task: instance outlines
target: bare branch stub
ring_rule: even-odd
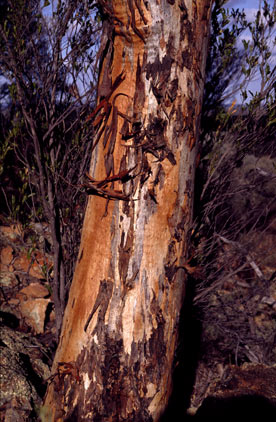
[[[115,190],[108,188],[107,190],[107,185],[112,184],[116,181],[121,181],[119,182],[124,183],[137,176],[129,174],[137,167],[135,166],[130,169],[122,171],[116,175],[110,176],[101,181],[97,181],[91,177],[87,172],[86,176],[89,181],[80,185],[80,187],[84,187],[87,193],[91,195],[97,195],[106,198],[106,199],[123,200],[127,201],[130,200],[130,195],[123,194],[123,192]]]

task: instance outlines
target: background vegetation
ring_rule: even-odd
[[[200,144],[201,158],[197,173],[195,227],[193,240],[195,263],[200,268],[197,280],[192,281],[195,291],[193,300],[202,326],[201,350],[202,358],[206,360],[214,359],[223,363],[241,364],[247,362],[271,364],[276,361],[275,335],[275,311],[273,307],[276,284],[276,253],[275,249],[276,219],[276,77],[275,55],[276,4],[272,7],[267,1],[263,1],[253,22],[248,22],[243,11],[226,9],[227,2],[217,1],[213,12],[210,51],[208,58]],[[253,92],[250,84],[255,78],[259,79],[259,89]]]

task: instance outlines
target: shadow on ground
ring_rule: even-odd
[[[187,284],[185,299],[182,309],[180,320],[180,325],[179,329],[180,335],[180,343],[176,355],[176,365],[173,377],[173,391],[167,408],[160,422],[174,422],[183,419],[176,419],[181,415],[185,414],[189,406],[190,398],[193,388],[199,356],[201,332],[201,325],[195,315],[193,306],[194,290],[194,283],[188,281]]]
[[[233,422],[235,418],[241,420],[249,420],[276,421],[276,405],[264,397],[256,395],[243,395],[245,396],[240,396],[225,398],[207,397],[195,416],[191,418],[194,422],[201,421],[206,421],[207,417],[211,417],[213,422],[229,421]],[[183,418],[175,419],[175,421],[190,420],[189,418]]]

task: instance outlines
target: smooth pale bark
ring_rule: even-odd
[[[97,195],[90,196],[85,218],[78,261],[63,322],[61,337],[53,368],[53,379],[49,386],[45,403],[52,411],[52,420],[93,421],[157,421],[167,405],[172,387],[172,366],[177,342],[179,316],[185,293],[185,268],[193,208],[193,190],[199,120],[204,82],[204,71],[207,51],[211,1],[115,0],[101,3],[109,18],[103,37],[101,50],[103,58],[99,83],[98,110],[91,118],[99,136],[93,154],[90,174],[97,181],[119,174],[122,179],[101,187],[101,191],[121,191],[124,199],[108,201]]]

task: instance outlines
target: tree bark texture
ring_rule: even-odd
[[[98,92],[98,106],[90,117],[96,131],[89,179],[85,185],[90,196],[86,213],[77,265],[63,322],[63,327],[45,403],[51,409],[53,421],[158,421],[168,402],[172,387],[172,370],[178,335],[178,322],[185,291],[185,265],[192,218],[194,173],[197,151],[197,139],[202,98],[211,6],[211,0],[114,0],[101,2],[106,18],[100,51],[101,63]]]

